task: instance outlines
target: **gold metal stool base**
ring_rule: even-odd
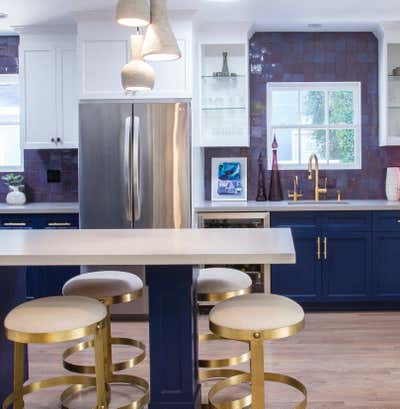
[[[215,403],[215,395],[226,388],[239,385],[243,383],[247,383],[251,382],[251,373],[238,373],[215,384],[209,391],[209,407],[213,409],[243,409],[252,405],[252,396],[251,394],[237,400],[221,403]],[[285,375],[273,373],[264,373],[264,381],[266,381],[284,384],[292,387],[303,394],[304,398],[301,402],[294,407],[294,409],[306,409],[307,405],[307,389],[301,382],[294,378]]]
[[[233,357],[220,359],[199,359],[199,368],[222,368],[239,365],[240,364],[245,363],[250,361],[251,353],[249,351],[241,355]],[[219,340],[227,341],[227,340],[215,334],[210,333],[206,334],[199,335],[199,343],[203,342]],[[244,342],[247,344],[249,343],[245,341],[237,341],[240,342]]]
[[[245,372],[238,370],[224,368],[226,369],[218,369],[200,370],[199,373],[199,380],[203,383],[208,381],[209,380],[224,379],[232,377],[243,374],[245,374]],[[202,409],[209,409],[210,407],[209,403],[202,403],[201,406]]]
[[[139,399],[128,404],[117,408],[118,409],[140,409],[149,403],[149,389],[150,391],[149,383],[143,379],[139,377],[131,375],[120,374],[118,375],[112,375],[107,385],[108,387],[107,393],[108,397],[108,401],[110,401],[110,384],[124,384],[132,386],[137,388],[143,391],[143,396]],[[88,388],[88,387],[95,386],[95,378],[90,378],[94,380],[93,385],[81,384],[73,385],[67,389],[63,392],[60,398],[62,403],[61,406],[62,409],[70,409],[64,402],[74,397],[82,391]]]
[[[51,378],[28,384],[21,389],[9,395],[3,402],[2,409],[7,409],[18,400],[25,396],[29,394],[38,392],[42,390],[65,385],[73,385],[69,388],[73,388],[81,385],[85,387],[96,387],[96,378],[80,375],[74,375],[72,376],[63,376]],[[96,406],[92,409],[103,409],[98,406]]]
[[[120,345],[134,347],[140,349],[141,353],[130,360],[111,364],[111,372],[117,372],[133,368],[144,360],[146,356],[146,346],[141,342],[133,339],[125,338],[111,338],[111,345]],[[74,364],[66,360],[74,354],[94,347],[94,343],[93,339],[88,341],[79,343],[65,350],[63,354],[63,367],[71,372],[83,374],[95,374],[95,366]]]

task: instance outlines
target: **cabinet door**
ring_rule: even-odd
[[[363,299],[371,295],[370,283],[372,259],[372,234],[368,232],[328,232],[322,240],[322,253],[323,263],[322,274],[324,299],[329,300],[334,300],[341,301]]]
[[[57,109],[56,76],[56,58],[55,51],[52,47],[44,48],[37,47],[30,49],[23,49],[21,65],[23,96],[23,110],[24,114],[22,119],[23,123],[22,131],[25,133],[25,148],[47,148],[57,136]]]
[[[191,73],[188,58],[188,49],[187,38],[178,38],[177,40],[182,53],[182,58],[176,61],[152,63],[155,73],[155,85],[153,91],[139,92],[132,94],[126,94],[121,83],[121,69],[130,60],[130,42],[128,37],[124,38],[105,39],[99,34],[96,40],[91,33],[91,39],[80,39],[80,68],[81,82],[80,97],[84,99],[125,99],[134,100],[164,98],[191,98]]]
[[[321,263],[318,259],[318,235],[316,230],[312,229],[292,229],[293,233],[296,252],[297,263],[294,265],[272,265],[271,285],[273,293],[287,296],[298,301],[316,301],[320,299],[321,293]]]
[[[60,91],[59,95],[58,114],[58,137],[57,148],[77,148],[79,144],[78,121],[78,91],[77,68],[77,58],[75,49],[61,48],[57,52],[57,57],[58,61],[57,68],[57,87]]]
[[[399,299],[400,295],[400,272],[398,260],[400,245],[400,232],[376,232],[374,235],[373,261],[374,271],[374,281],[373,279],[374,288],[373,292],[375,297],[390,299]]]
[[[80,273],[80,266],[34,266],[27,269],[27,294],[28,298],[37,298],[51,296],[61,295],[63,285],[67,281]],[[32,216],[35,228],[40,229],[75,229],[79,228],[79,222],[78,215],[74,214],[45,214]]]

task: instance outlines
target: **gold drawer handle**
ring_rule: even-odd
[[[317,259],[320,260],[321,260],[321,239],[319,236],[317,239]]]
[[[3,226],[6,227],[26,227],[27,225],[27,223],[23,222],[7,222],[3,223]]]
[[[324,260],[327,260],[328,256],[327,247],[327,237],[324,237]]]
[[[48,222],[48,227],[71,227],[71,223],[67,222],[50,222],[49,224]]]

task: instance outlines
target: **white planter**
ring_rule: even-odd
[[[392,201],[396,201],[400,200],[400,168],[396,167],[389,167],[391,168],[387,168],[386,187],[386,194],[387,200]]]
[[[10,186],[10,191],[7,195],[6,197],[6,201],[8,205],[24,205],[26,202],[26,197],[25,193],[20,191],[18,186]]]

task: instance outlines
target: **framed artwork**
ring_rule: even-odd
[[[212,158],[212,192],[211,196],[213,201],[247,201],[247,158]]]

